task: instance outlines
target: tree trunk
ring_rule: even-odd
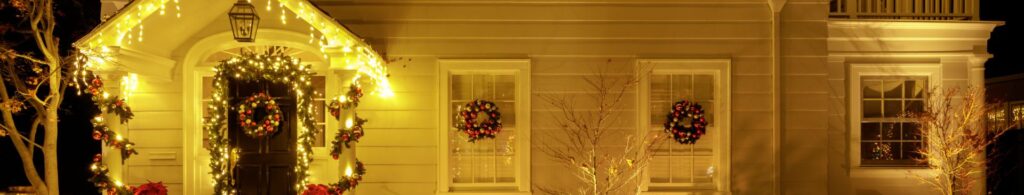
[[[48,189],[48,195],[59,195],[58,172],[57,135],[58,127],[57,112],[56,105],[47,110],[47,117],[44,126],[45,132],[43,150],[44,158],[45,178]]]

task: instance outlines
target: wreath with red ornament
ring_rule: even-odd
[[[239,117],[239,124],[242,130],[248,135],[254,137],[260,137],[273,134],[273,133],[277,132],[277,128],[281,122],[282,112],[277,104],[272,97],[263,92],[260,92],[243,100],[237,107]],[[262,109],[263,113],[263,117],[260,119],[255,119],[257,113],[259,113],[257,109]]]
[[[664,125],[665,131],[673,136],[674,140],[681,144],[695,144],[706,131],[707,122],[704,116],[705,112],[701,106],[695,102],[691,102],[686,100],[682,100],[673,104],[671,111],[667,116],[667,120]]]
[[[482,100],[474,100],[459,108],[461,110],[457,116],[460,122],[461,123],[455,125],[458,131],[462,132],[468,135],[469,142],[474,142],[477,140],[487,138],[495,138],[498,133],[500,133],[502,127],[501,118],[501,114],[496,104],[490,101]],[[481,116],[488,117],[482,121],[477,121]]]

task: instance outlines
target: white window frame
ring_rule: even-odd
[[[927,77],[927,91],[939,86],[943,82],[941,74],[941,64],[937,63],[909,63],[905,64],[850,64],[850,71],[848,79],[848,98],[849,106],[848,113],[850,134],[849,143],[849,156],[851,165],[851,177],[905,177],[908,170],[920,174],[927,174],[919,171],[928,171],[927,167],[911,166],[862,166],[861,159],[861,121],[863,120],[862,109],[862,92],[861,87],[862,77],[869,76],[890,76],[899,77],[903,76],[912,77]]]
[[[710,72],[715,78],[715,107],[715,128],[717,132],[714,148],[716,178],[714,178],[714,189],[700,188],[687,189],[686,185],[670,186],[681,190],[677,191],[650,191],[650,175],[646,168],[642,175],[640,189],[643,194],[682,194],[700,191],[705,192],[710,190],[714,192],[728,194],[730,189],[730,171],[731,167],[730,152],[731,112],[731,60],[727,59],[650,59],[637,61],[637,70],[639,81],[637,97],[638,101],[638,116],[637,129],[638,133],[650,133],[650,74],[646,73],[690,74],[695,73],[705,74]],[[667,144],[678,144],[671,140],[666,140]]]
[[[437,194],[512,194],[521,195],[531,194],[530,132],[531,126],[530,114],[531,110],[530,94],[530,85],[531,68],[529,59],[440,59],[438,63],[438,101],[439,105],[438,148],[438,183]],[[476,190],[467,192],[453,191],[449,171],[449,131],[453,121],[448,117],[453,115],[450,104],[451,73],[495,73],[493,72],[510,73],[515,73],[516,87],[515,91],[516,123],[516,135],[514,159],[516,174],[515,191],[498,191]],[[488,186],[484,184],[479,186],[482,190],[491,187],[508,187],[506,186]]]

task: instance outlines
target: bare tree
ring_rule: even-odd
[[[541,99],[561,112],[555,118],[556,125],[562,129],[544,136],[548,145],[541,146],[540,151],[551,157],[571,171],[577,183],[583,184],[576,187],[564,186],[540,186],[539,191],[550,194],[566,194],[595,195],[639,193],[638,179],[651,159],[652,155],[651,149],[658,139],[643,133],[623,137],[624,146],[621,151],[609,150],[608,141],[619,136],[612,127],[623,116],[618,116],[613,109],[623,103],[623,99],[634,89],[638,82],[635,76],[622,77],[611,75],[607,69],[599,69],[595,75],[583,78],[594,93],[585,95],[596,103],[596,111],[589,111],[592,107],[581,108],[576,103],[576,98],[565,96],[546,96]]]
[[[53,11],[53,0],[11,0],[10,5],[20,10],[31,28],[28,32],[35,42],[36,52],[19,52],[5,46],[0,47],[0,59],[2,75],[0,82],[0,99],[3,122],[0,126],[5,134],[9,135],[24,168],[24,173],[35,190],[35,194],[59,194],[57,147],[58,121],[58,110],[63,99],[64,91],[68,85],[62,72],[67,70],[65,62],[59,52],[59,41],[54,34],[56,22]],[[33,111],[32,121],[26,136],[17,128],[15,114],[24,111],[25,105]],[[45,177],[39,175],[34,161],[34,150],[41,149]],[[42,146],[36,140],[36,135],[40,126],[43,130]],[[13,84],[13,89],[7,86]]]
[[[956,88],[943,90],[934,89],[922,112],[910,114],[921,124],[921,136],[925,139],[924,146],[917,151],[920,155],[918,160],[928,165],[936,173],[932,174],[913,174],[915,176],[945,195],[966,194],[975,186],[975,178],[982,172],[980,168],[985,162],[985,148],[1011,127],[1003,125],[988,125],[984,122],[988,113],[999,110],[999,104],[987,104],[984,100],[984,90],[977,88],[960,89]]]

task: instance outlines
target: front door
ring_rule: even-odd
[[[234,173],[239,195],[277,195],[296,194],[294,186],[295,182],[294,167],[296,163],[296,145],[297,135],[296,108],[294,96],[290,89],[284,84],[277,84],[267,81],[249,81],[229,80],[229,93],[231,109],[228,116],[230,142],[233,148],[237,148],[239,157]],[[251,137],[243,132],[238,123],[237,105],[244,99],[260,92],[266,92],[275,99],[283,114],[281,122],[276,133],[258,138]],[[261,109],[255,109],[256,113],[253,118],[262,119]]]

